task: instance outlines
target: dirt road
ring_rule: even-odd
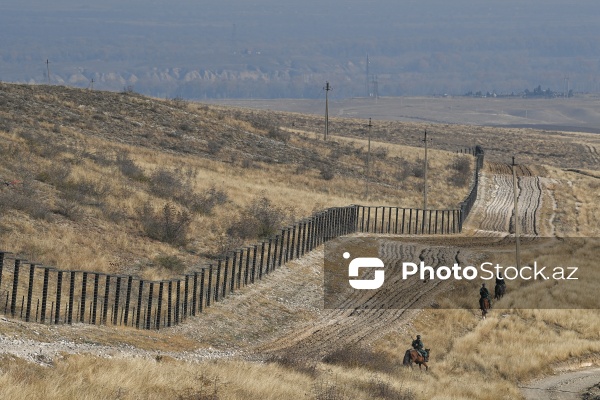
[[[587,399],[591,400],[600,398],[600,368],[597,367],[588,369],[558,374],[537,380],[521,387],[521,391],[527,400],[576,400]]]

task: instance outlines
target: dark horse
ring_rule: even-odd
[[[505,285],[497,284],[495,286],[495,293],[494,298],[497,300],[501,299],[504,295],[505,294],[506,286]]]
[[[480,301],[480,308],[482,312],[482,318],[485,319],[489,309],[490,309],[490,302],[488,298],[480,298],[479,303]]]
[[[429,357],[426,360],[416,349],[410,349],[405,352],[405,355],[403,361],[403,365],[412,367],[412,364],[415,363],[419,365],[420,371],[423,364],[426,368],[428,370],[427,362],[429,361],[430,349],[425,349]]]

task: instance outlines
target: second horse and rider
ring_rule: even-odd
[[[505,292],[506,284],[504,279],[500,273],[496,278],[495,287],[495,299],[499,299],[503,296]],[[492,308],[492,301],[490,293],[487,288],[485,283],[483,283],[480,289],[480,300],[479,298],[480,307],[483,307],[483,302],[486,298],[489,302],[489,308]]]

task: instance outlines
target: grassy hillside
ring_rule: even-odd
[[[257,239],[256,225],[267,228],[290,221],[327,206],[357,203],[419,206],[421,201],[420,148],[374,140],[371,197],[365,198],[365,121],[335,119],[332,141],[321,141],[318,117],[261,112],[146,98],[130,93],[98,93],[57,87],[0,85],[0,167],[1,247],[55,266],[129,272],[151,277],[172,275],[218,255],[231,246]],[[411,310],[399,317],[395,310],[376,311],[384,321],[385,335],[316,359],[303,358],[299,346],[295,357],[276,356],[264,350],[273,342],[298,339],[315,330],[330,331],[331,349],[362,332],[359,325],[336,331],[339,321],[362,321],[359,314],[329,320],[323,305],[323,249],[318,249],[268,275],[262,282],[242,289],[175,327],[153,331],[81,324],[47,325],[0,319],[0,392],[14,399],[76,399],[84,393],[94,398],[261,399],[303,398],[314,399],[520,399],[519,386],[534,377],[568,367],[598,362],[600,337],[596,310],[576,310],[590,305],[598,247],[584,245],[578,249],[557,246],[538,256],[567,263],[573,253],[588,261],[580,296],[558,290],[548,291],[545,282],[528,286],[510,285],[508,294],[483,322],[470,285],[456,285],[437,303],[454,309]],[[543,234],[563,236],[597,236],[600,224],[598,171],[532,165],[527,169],[544,181],[535,214]],[[469,173],[461,160],[472,158],[438,150],[431,153],[430,206],[453,207],[466,195]],[[402,356],[417,333],[432,350],[431,369],[426,374],[402,368]],[[574,310],[518,310],[519,299],[524,296],[566,298]],[[183,235],[165,236],[165,204],[168,216],[186,228]],[[414,135],[415,144],[425,125],[397,123],[388,127]],[[508,155],[515,149],[514,143],[498,139],[496,146]],[[490,177],[484,186],[490,199],[499,187]],[[511,249],[499,252],[498,263],[511,263]],[[492,201],[473,208],[482,215],[495,207]],[[479,218],[469,218],[467,233],[480,228]],[[487,164],[484,172],[491,175],[492,167],[502,172],[507,166]],[[514,132],[517,138],[527,139],[528,131]],[[469,234],[458,238],[470,244]],[[481,136],[492,144],[493,136]],[[433,126],[440,131],[453,127]],[[560,149],[559,139],[551,145]]]
[[[63,268],[86,269],[139,274],[147,277],[172,276],[249,241],[254,241],[284,225],[325,207],[362,203],[386,205],[417,206],[421,204],[423,175],[422,150],[373,141],[371,156],[370,198],[366,198],[366,174],[367,144],[364,136],[351,140],[334,137],[328,142],[288,129],[297,116],[289,114],[284,124],[265,112],[254,112],[143,97],[130,92],[116,93],[90,91],[54,86],[32,86],[0,84],[0,134],[1,140],[0,181],[7,183],[0,188],[0,247],[21,254],[30,260]],[[435,177],[429,187],[430,207],[454,208],[466,194],[471,176],[471,158],[434,150],[430,155],[430,174]],[[349,126],[367,132],[355,120]]]

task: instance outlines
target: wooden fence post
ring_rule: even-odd
[[[227,285],[229,269],[229,257],[227,254],[225,258],[224,269],[223,279],[222,288],[222,298],[225,298],[227,294]]]
[[[62,271],[58,270],[57,273],[57,281],[56,302],[56,306],[55,310],[54,323],[57,324],[59,323],[60,313],[60,309],[62,286]]]
[[[81,297],[80,310],[79,309],[80,315],[79,322],[81,323],[85,322],[86,299],[87,291],[87,284],[88,272],[83,272],[82,275]]]
[[[140,326],[140,322],[142,310],[142,298],[143,294],[144,280],[140,280],[139,282],[138,295],[137,309],[136,318],[136,326],[139,330]]]
[[[16,309],[17,297],[18,290],[19,276],[21,260],[17,258],[14,263],[13,283],[12,288],[11,301],[11,305],[10,309],[11,315],[14,319],[16,313]]]
[[[181,279],[176,279],[175,284],[176,282],[175,289],[175,319],[174,323],[177,324],[181,323],[180,306]]]
[[[104,304],[102,312],[102,323],[106,325],[107,318],[110,290],[109,292],[110,286],[110,280],[111,276],[107,274],[106,276],[105,291]]]
[[[147,330],[151,329],[152,313],[153,294],[154,286],[154,282],[150,280],[148,298],[146,317],[145,320],[145,329]]]
[[[184,291],[183,312],[183,319],[186,319],[188,315],[188,309],[189,289],[189,281],[190,275],[186,274],[184,280]],[[225,285],[225,280],[224,283]]]
[[[198,279],[198,275],[197,271],[194,271],[193,275],[193,279],[192,300],[192,316],[196,316],[197,302],[197,291]]]
[[[42,290],[42,304],[41,308],[40,321],[41,323],[45,323],[46,312],[47,304],[48,286],[49,282],[49,268],[45,266],[44,271],[44,278]]]
[[[214,294],[214,301],[217,302],[219,301],[220,288],[221,282],[221,278],[222,260],[218,259],[216,275],[215,287]]]
[[[203,310],[204,292],[205,282],[206,268],[203,268],[201,271],[200,289],[199,296],[199,301],[198,305],[200,314]]]
[[[66,323],[68,324],[72,324],[73,310],[74,299],[75,287],[75,271],[71,271],[70,274],[69,296],[68,304],[67,319]]]
[[[208,270],[207,294],[206,299],[206,307],[208,307],[211,305],[212,295],[212,285],[213,265],[209,265]]]
[[[162,308],[163,295],[164,285],[164,281],[160,281],[159,284],[159,288],[157,304],[157,309],[155,327],[158,331],[160,328],[160,320]]]
[[[28,322],[30,321],[31,308],[32,302],[33,290],[34,280],[35,270],[35,266],[32,262],[30,265],[28,286],[27,303],[25,317],[25,321]]]
[[[124,325],[126,326],[128,325],[128,321],[130,305],[133,280],[133,276],[129,275],[128,277],[126,293],[125,307],[124,320]]]

